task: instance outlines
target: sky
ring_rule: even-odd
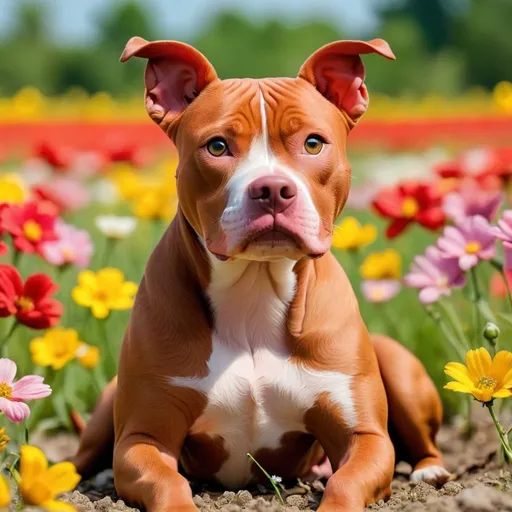
[[[275,16],[297,22],[313,18],[329,19],[333,23],[348,30],[370,30],[376,25],[372,7],[385,0],[140,0],[142,4],[153,11],[165,34],[167,30],[174,36],[181,36],[185,38],[201,28],[218,11],[232,9],[254,16],[254,18]],[[96,14],[121,0],[0,0],[0,36],[7,31],[13,20],[16,7],[22,1],[46,5],[50,13],[52,35],[57,40],[70,43],[86,44],[95,38],[95,18]]]

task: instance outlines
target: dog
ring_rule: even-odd
[[[220,80],[208,59],[193,47],[176,41],[150,42],[135,36],[127,44],[120,61],[136,57],[147,59],[145,78],[145,105],[149,115],[175,144],[179,155],[177,176],[178,212],[149,258],[122,345],[118,376],[107,386],[83,434],[74,463],[85,476],[113,462],[116,489],[122,498],[151,512],[197,511],[187,478],[216,482],[231,490],[267,480],[247,456],[251,454],[268,472],[290,482],[297,478],[328,477],[319,512],[359,512],[372,502],[388,498],[396,460],[407,460],[414,468],[410,479],[440,485],[450,478],[434,440],[442,419],[442,407],[436,388],[419,361],[396,341],[366,331],[349,279],[329,249],[334,225],[348,197],[351,171],[346,152],[347,136],[369,106],[362,55],[375,53],[389,59],[395,58],[386,41],[338,41],[320,48],[305,61],[295,78],[239,79]]]

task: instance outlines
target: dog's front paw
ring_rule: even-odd
[[[418,469],[414,470],[410,476],[410,480],[413,482],[419,482],[423,481],[435,487],[440,487],[449,481],[454,479],[454,476],[447,471],[444,467],[435,465],[431,465]]]

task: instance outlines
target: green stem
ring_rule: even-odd
[[[2,357],[7,357],[7,343],[15,331],[19,324],[16,320],[15,320],[13,324],[11,326],[6,335],[7,336],[4,336],[0,342],[0,350],[2,354]]]
[[[456,312],[451,303],[445,300],[439,300],[437,304],[444,314],[449,320],[455,333],[458,338],[460,342],[465,348],[467,351],[470,347],[470,343],[465,333],[461,323],[459,317]]]
[[[103,255],[101,259],[101,267],[104,268],[109,266],[109,261],[112,254],[114,250],[117,240],[113,238],[107,237],[105,246],[105,250]]]
[[[512,461],[512,450],[509,443],[508,439],[501,425],[497,419],[494,411],[492,402],[487,403],[489,404],[485,404],[489,410],[490,414],[499,436],[502,446],[507,457],[508,461]]]
[[[434,322],[437,325],[453,348],[460,360],[464,360],[466,353],[465,348],[461,346],[457,338],[453,336],[452,332],[447,327],[438,311],[437,311],[431,306],[424,306],[427,313]]]
[[[13,249],[13,256],[12,265],[16,268],[18,269],[21,258],[22,252],[16,249]]]
[[[276,483],[269,474],[258,462],[250,453],[247,453],[247,455],[257,466],[264,474],[268,479],[273,487],[278,497],[279,501],[282,505],[285,505],[284,501],[281,495],[281,493]]]
[[[473,309],[473,344],[474,348],[477,348],[479,344],[479,334],[481,330],[482,321],[481,318],[480,311],[478,307],[478,303],[481,299],[481,295],[477,277],[475,268],[474,266],[471,270],[472,295]]]

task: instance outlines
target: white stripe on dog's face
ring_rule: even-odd
[[[228,252],[235,248],[247,235],[248,226],[262,213],[254,210],[248,191],[250,184],[258,178],[270,175],[278,175],[286,177],[293,181],[297,188],[297,203],[294,207],[295,211],[296,221],[307,237],[318,237],[320,224],[320,218],[313,201],[307,184],[299,172],[289,168],[278,160],[273,153],[270,145],[266,111],[266,105],[262,91],[260,91],[260,111],[262,123],[261,132],[254,138],[247,156],[241,161],[227,185],[228,199],[226,207],[221,218],[221,225],[227,238]]]

